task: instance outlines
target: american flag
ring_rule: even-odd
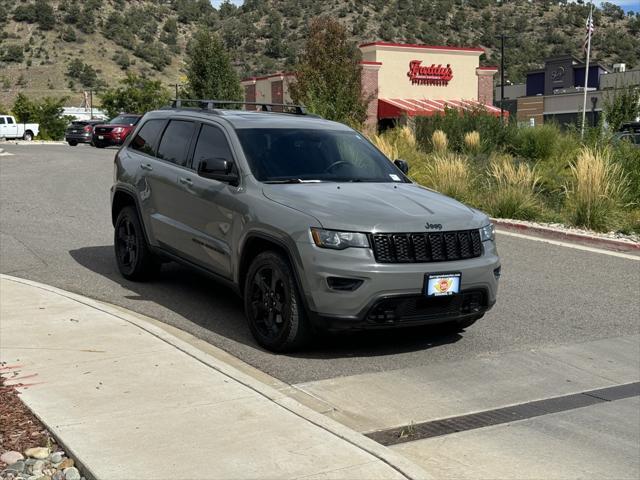
[[[583,53],[587,54],[586,53],[590,38],[592,37],[594,30],[594,25],[592,16],[591,13],[588,19],[587,18],[586,25],[585,38],[583,44]]]

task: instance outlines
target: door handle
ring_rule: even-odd
[[[154,168],[150,165],[152,164],[140,164],[141,168],[145,170],[152,171],[153,169]]]
[[[191,179],[186,177],[180,177],[179,180],[179,182],[185,185],[192,186],[193,183]]]

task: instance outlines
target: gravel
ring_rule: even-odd
[[[74,465],[74,460],[67,457],[55,442],[45,427],[19,399],[19,390],[21,384],[5,385],[5,381],[18,376],[18,370],[4,362],[0,362],[0,480],[85,480]]]

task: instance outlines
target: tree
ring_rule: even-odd
[[[187,65],[186,70],[189,86],[190,95],[195,98],[223,99],[228,100],[241,100],[243,96],[238,76],[232,65],[229,57],[217,35],[206,29],[202,29],[195,33],[187,51]]]
[[[640,114],[640,88],[628,86],[623,88],[616,89],[614,94],[605,93],[604,112],[606,122],[608,123],[610,130],[614,132],[618,131],[624,122],[635,120]]]
[[[108,89],[100,95],[102,106],[109,116],[116,116],[119,112],[135,113],[142,114],[148,111],[159,108],[167,104],[170,98],[170,92],[158,81],[142,77],[129,73],[126,78],[120,81],[120,86]]]
[[[63,105],[67,99],[66,97],[59,98],[47,97],[37,101],[33,101],[21,93],[17,97],[12,108],[12,112],[18,122],[23,123],[31,122],[39,124],[39,130],[38,139],[55,140],[61,139],[64,135],[65,129],[69,122],[69,117],[63,116]]]
[[[291,86],[291,95],[294,102],[306,105],[309,110],[328,119],[355,125],[362,124],[366,118],[366,109],[367,101],[362,94],[360,56],[355,44],[349,41],[345,27],[330,17],[320,17],[310,24],[308,37],[302,54],[296,67],[297,75],[296,80]]]

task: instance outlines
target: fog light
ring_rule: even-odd
[[[363,280],[351,278],[341,277],[327,277],[327,283],[330,289],[334,290],[343,291],[354,291],[362,285]]]
[[[500,277],[501,275],[501,267],[497,267],[499,268],[494,269],[493,274],[494,272],[494,276],[496,279],[497,281]]]

